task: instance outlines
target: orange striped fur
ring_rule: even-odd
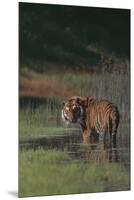
[[[65,103],[62,111],[64,116],[65,116],[65,120],[75,123],[78,122],[81,126],[83,133],[83,139],[84,143],[90,142],[89,141],[90,135],[91,135],[94,130],[98,134],[100,139],[105,139],[106,134],[109,133],[110,135],[110,141],[115,148],[116,144],[116,136],[117,130],[119,123],[119,112],[117,106],[107,100],[97,100],[93,98],[87,97],[83,97],[75,96],[73,97],[72,97],[68,100]]]

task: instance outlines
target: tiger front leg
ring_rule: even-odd
[[[90,142],[91,130],[86,128],[86,129],[83,130],[83,135],[82,133],[83,139],[83,143],[85,144],[89,144]]]
[[[99,135],[99,140],[100,144],[102,141],[105,145],[106,137],[106,133],[104,132],[100,132]]]

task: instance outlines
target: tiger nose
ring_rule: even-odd
[[[75,123],[77,121],[74,119],[72,119],[72,122]]]

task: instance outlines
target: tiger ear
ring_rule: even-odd
[[[77,101],[78,103],[85,107],[88,107],[88,97],[86,98],[80,98],[82,99],[78,98]]]
[[[64,106],[65,106],[65,101],[61,104]]]
[[[83,101],[82,99],[82,104],[86,107],[88,107],[88,99],[90,98],[86,97]]]

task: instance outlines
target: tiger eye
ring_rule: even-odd
[[[69,107],[66,107],[66,111],[69,111]]]

